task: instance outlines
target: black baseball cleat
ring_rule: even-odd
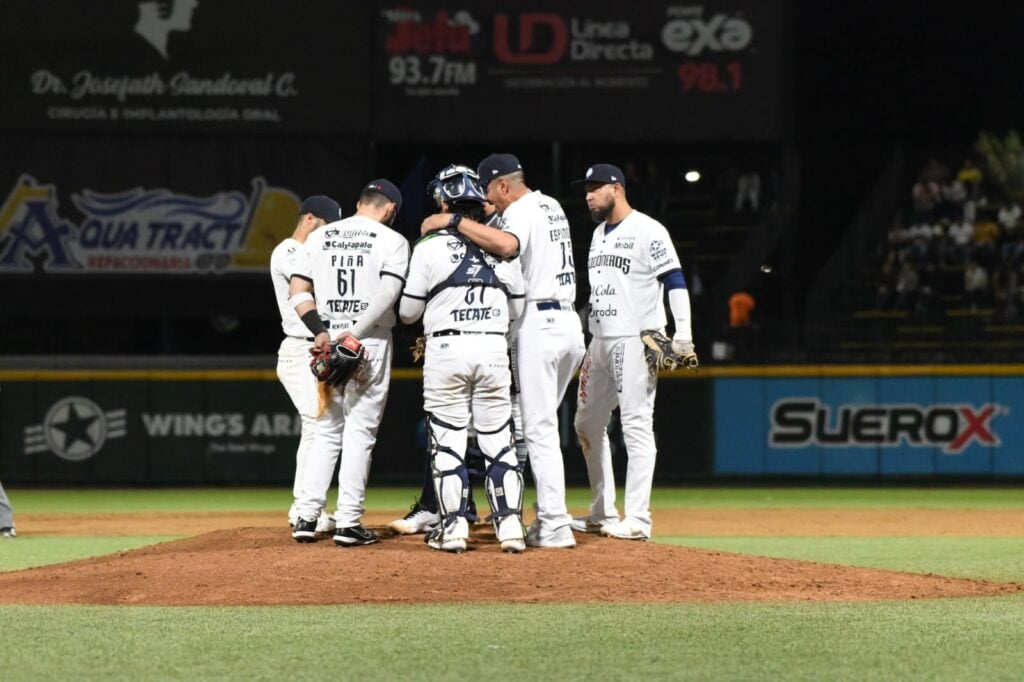
[[[315,520],[310,521],[300,517],[297,520],[292,530],[292,536],[298,543],[311,543],[317,541],[316,533],[317,521]]]
[[[342,547],[347,547],[374,544],[379,541],[379,536],[373,531],[367,529],[360,525],[343,528],[338,527],[333,538],[335,545]]]
[[[13,538],[17,536],[17,534],[14,527],[0,527],[0,537]]]

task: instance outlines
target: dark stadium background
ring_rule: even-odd
[[[616,143],[618,131],[610,125],[603,136],[562,146],[561,178],[552,179],[549,172],[550,140],[504,144],[499,131],[493,144],[462,144],[457,135],[442,143],[380,143],[372,149],[374,171],[401,180],[421,157],[436,163],[454,158],[473,160],[499,148],[522,154],[538,187],[563,196],[570,194],[565,180],[594,159],[623,161],[626,149],[642,155],[669,147],[683,163],[691,155],[697,168],[708,154],[723,159],[790,155],[795,160],[798,203],[786,217],[792,230],[770,259],[788,261],[771,276],[752,275],[763,291],[758,312],[766,326],[761,360],[809,362],[844,358],[808,347],[806,293],[819,284],[823,266],[836,249],[896,149],[903,153],[905,192],[920,163],[937,155],[955,171],[982,129],[1002,134],[1018,125],[1024,111],[1024,96],[1015,67],[1019,60],[1018,27],[1024,17],[1024,8],[1012,3],[888,2],[882,0],[797,2],[783,2],[787,35],[783,48],[782,133],[772,143],[696,142],[671,146],[652,141],[631,146]],[[113,325],[91,324],[85,317],[110,296],[162,298],[168,289],[152,278],[140,277],[127,288],[97,275],[70,288],[59,279],[2,275],[6,328],[0,340],[0,352],[8,355],[55,354],[268,354],[276,345],[277,330],[266,281],[242,289],[179,279],[166,303],[167,315],[137,315]],[[78,135],[73,128],[52,135],[6,130],[0,124],[0,137],[15,152],[38,146],[38,155],[61,156],[51,149]],[[715,322],[699,329],[704,347],[720,335],[725,312],[722,299],[700,313]],[[217,314],[185,320],[183,308],[187,299],[220,302]],[[576,199],[574,226],[583,249],[589,228]],[[54,319],[77,343],[64,344],[61,333],[36,333]],[[131,18],[134,2],[111,6],[109,17]],[[100,39],[81,47],[109,56],[115,50]],[[416,197],[406,220],[415,223],[414,209],[426,209],[422,197]],[[241,325],[231,319],[228,300],[237,302]],[[169,344],[163,341],[169,324],[178,340]],[[5,22],[6,30],[17,36],[17,22]],[[564,2],[550,6],[578,9],[579,3]],[[20,169],[14,161],[6,170],[13,178]],[[144,136],[129,139],[127,146],[146,141]],[[476,127],[470,115],[464,125]],[[344,206],[352,200],[338,195]]]

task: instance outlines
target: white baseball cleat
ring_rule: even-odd
[[[576,542],[569,524],[553,529],[543,529],[539,522],[535,521],[528,530],[526,536],[526,545],[530,547],[545,548],[572,548],[576,547]]]
[[[524,551],[526,547],[522,523],[519,517],[514,515],[504,517],[497,525],[496,536],[500,543],[502,551],[508,553],[520,553]]]
[[[407,535],[424,533],[429,531],[436,527],[440,519],[439,515],[424,508],[417,504],[415,504],[404,518],[394,520],[387,525],[388,529],[395,533]]]
[[[649,531],[645,530],[633,522],[627,519],[620,522],[603,526],[600,531],[605,536],[614,538],[630,540],[640,540],[644,541],[650,539]]]
[[[325,513],[321,513],[317,520],[316,532],[322,534],[333,534],[336,529],[336,523],[334,517]]]
[[[587,533],[600,533],[605,526],[619,523],[619,518],[610,518],[600,521],[594,520],[594,516],[574,517],[570,524],[573,531]]]
[[[469,533],[469,525],[466,517],[456,517],[443,526],[439,526],[429,533],[426,538],[428,546],[434,549],[456,553],[460,553],[466,550]]]

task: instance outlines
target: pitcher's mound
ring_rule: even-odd
[[[0,602],[30,604],[291,605],[469,602],[694,602],[744,600],[785,601],[831,601],[986,596],[1019,592],[1016,585],[768,558],[579,535],[577,549],[530,549],[519,555],[502,554],[491,530],[475,530],[469,550],[458,556],[428,549],[421,536],[395,537],[383,530],[380,544],[353,548],[336,548],[329,539],[305,546],[294,542],[285,528],[238,528],[80,561],[0,574]]]

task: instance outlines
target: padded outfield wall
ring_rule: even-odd
[[[961,367],[829,367],[707,368],[695,374],[666,374],[660,379],[655,422],[659,455],[656,477],[662,483],[724,479],[1003,479],[1024,476],[1024,426],[1016,417],[1024,408],[1024,366],[965,366]],[[63,370],[0,370],[0,480],[10,484],[71,485],[290,484],[299,424],[272,370]],[[371,468],[371,484],[416,483],[422,474],[424,441],[420,371],[397,368]],[[562,408],[562,441],[569,483],[585,484],[585,466],[571,427],[574,386]],[[616,468],[623,475],[625,454],[613,421]]]

